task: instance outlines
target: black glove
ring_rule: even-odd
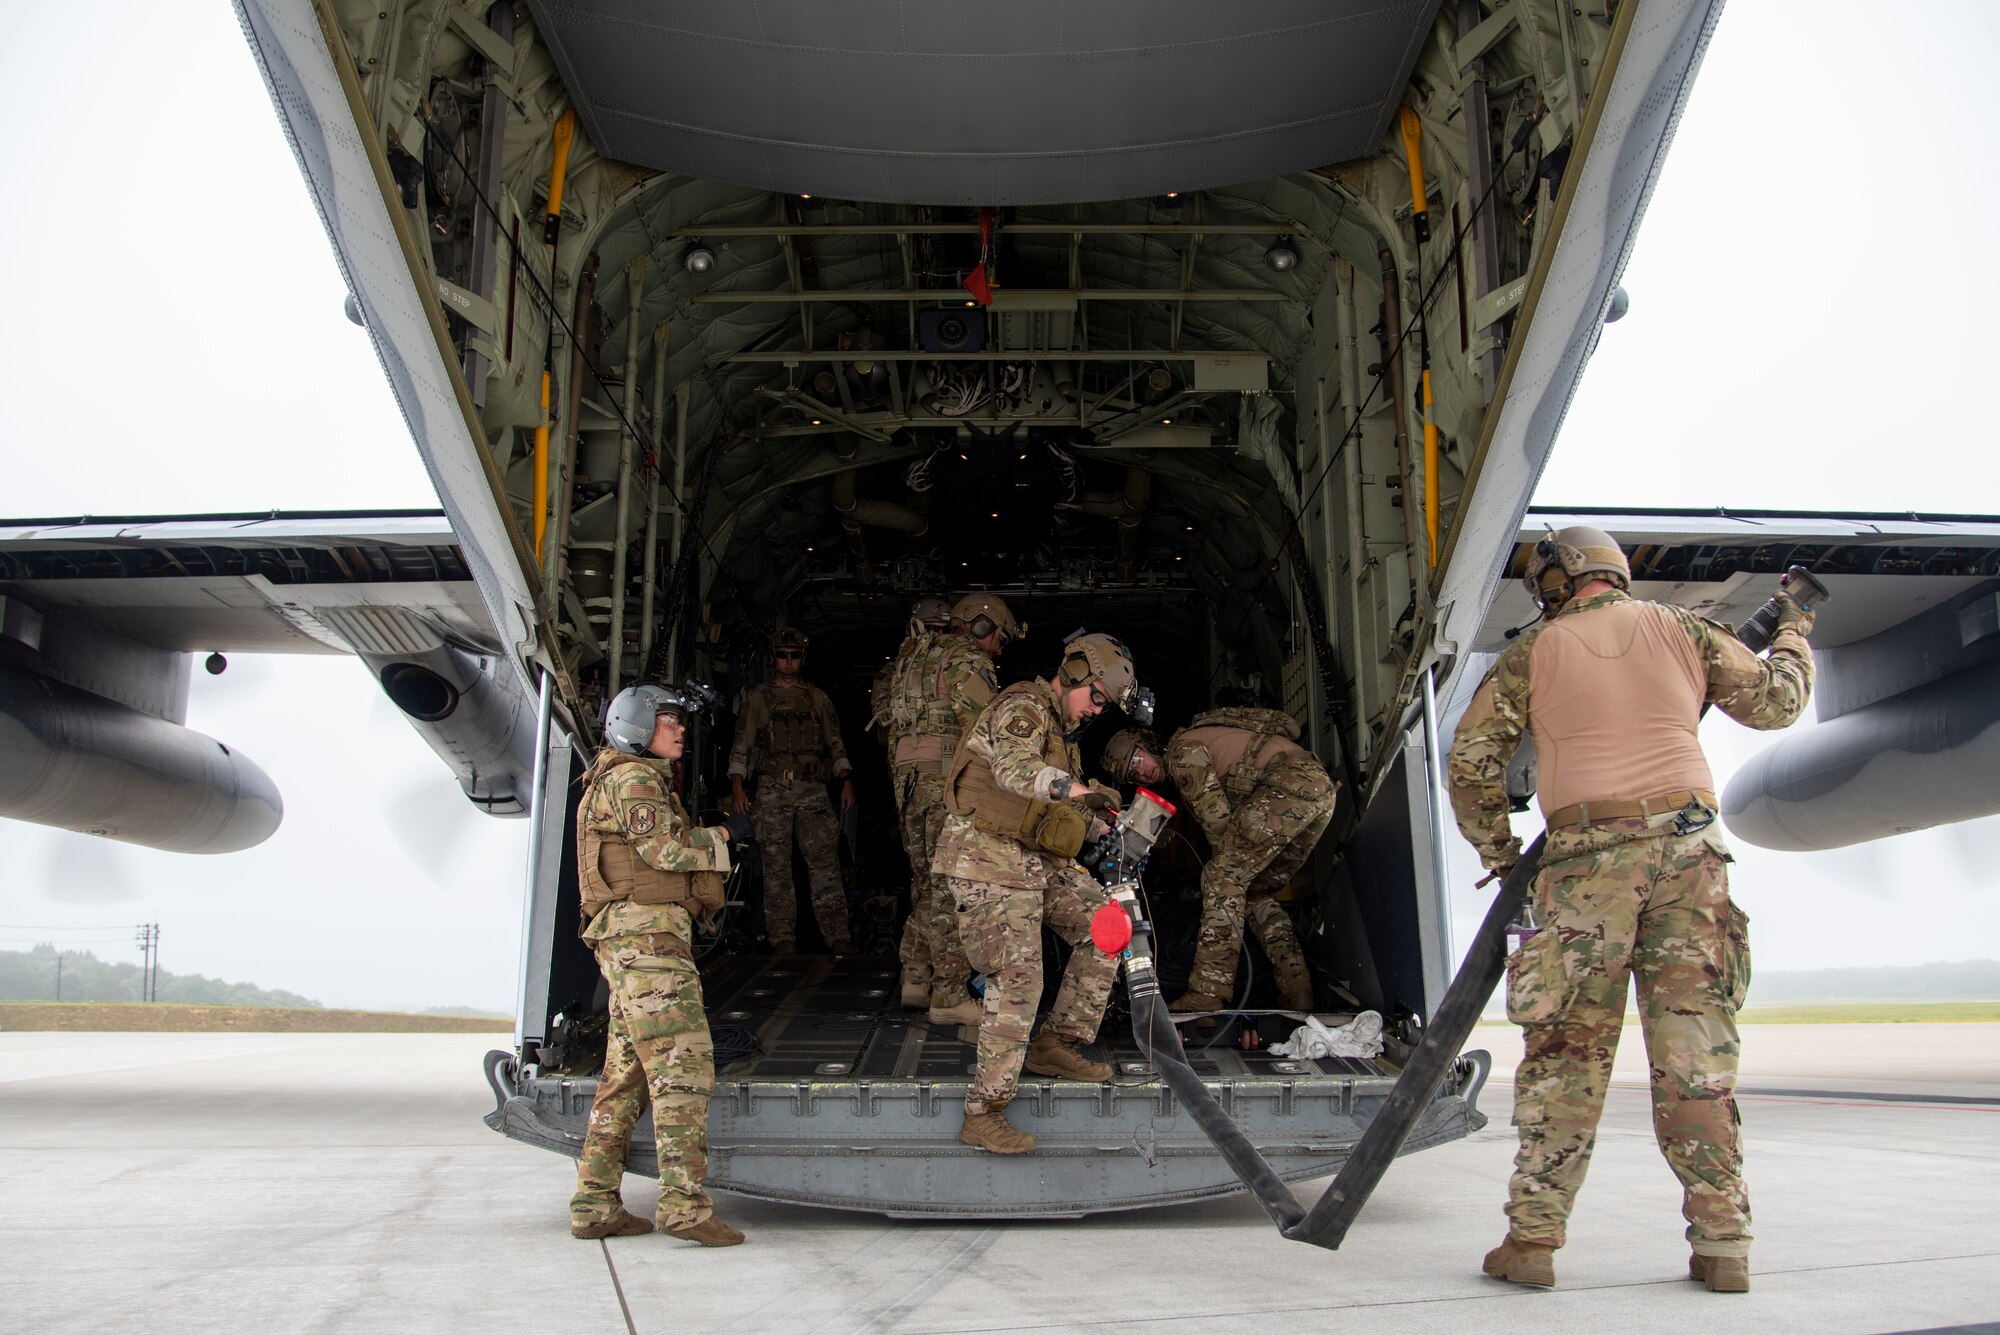
[[[724,827],[728,833],[731,844],[745,844],[754,842],[754,829],[752,818],[746,813],[731,813],[724,822]]]

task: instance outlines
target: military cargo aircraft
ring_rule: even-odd
[[[516,1049],[489,1062],[499,1131],[574,1154],[592,1093],[604,1002],[575,928],[574,784],[607,698],[632,681],[706,679],[732,700],[767,671],[766,636],[781,623],[812,635],[810,675],[834,694],[862,769],[882,767],[865,731],[867,685],[923,592],[997,590],[1035,630],[1001,662],[1009,677],[1043,674],[1072,625],[1124,638],[1169,727],[1233,691],[1289,710],[1345,788],[1335,826],[1295,895],[1323,1017],[1376,1009],[1391,1021],[1380,1059],[1280,1060],[1261,1047],[1292,1022],[1256,1011],[1227,1020],[1191,1058],[1206,1085],[1286,1179],[1337,1168],[1423,1033],[1449,975],[1438,747],[1483,661],[1530,612],[1508,577],[1545,522],[1526,505],[1605,320],[1623,310],[1618,279],[1720,6],[1700,0],[1361,3],[829,6],[786,0],[751,7],[445,0],[237,0],[243,28],[444,511],[25,522],[0,530],[1,814],[192,853],[246,847],[270,834],[282,804],[255,762],[180,726],[194,657],[221,650],[355,654],[484,810],[533,822]],[[1187,1200],[1239,1188],[1114,1015],[1112,1084],[1026,1080],[1022,1114],[1043,1150],[1016,1161],[980,1156],[954,1139],[973,1046],[894,1008],[894,969],[875,958],[768,957],[746,901],[702,948],[706,991],[723,1052],[712,1118],[711,1183],[745,1195],[906,1215],[1061,1216]],[[1873,805],[1996,736],[1975,685],[1991,674],[2000,522],[1912,517],[1630,513],[1590,517],[1632,548],[1640,591],[1724,615],[1756,605],[1788,561],[1826,571],[1838,597],[1820,621],[1845,730],[1821,729],[1728,794],[1739,834],[1823,847],[1829,827],[1871,837],[1918,819]],[[1441,1143],[1478,1126],[1483,1054],[1463,1058],[1405,1148]],[[890,919],[903,872],[879,817],[848,832],[854,891]],[[730,721],[696,729],[689,803],[709,804]],[[1990,777],[1922,810],[1940,820],[2000,810]],[[1163,858],[1148,883],[1164,907],[1188,881]]]

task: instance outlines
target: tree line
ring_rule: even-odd
[[[137,1003],[144,999],[144,976],[139,964],[103,962],[87,951],[60,950],[60,1001]],[[286,991],[260,988],[248,983],[233,983],[196,974],[180,975],[161,969],[156,976],[156,1000],[165,1003],[237,1005],[307,1008],[321,1008],[321,1002]],[[59,949],[43,942],[26,951],[0,950],[0,1001],[56,1001]]]

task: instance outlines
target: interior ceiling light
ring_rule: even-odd
[[[697,240],[690,243],[684,255],[684,266],[689,274],[700,275],[711,272],[715,267],[717,260],[716,254],[701,241]]]
[[[1299,261],[1299,254],[1289,241],[1280,238],[1265,252],[1264,259],[1269,268],[1278,272],[1288,271],[1296,267]]]
[[[1172,425],[1173,421],[1172,417],[1169,417],[1161,419],[1161,425],[1166,426]]]

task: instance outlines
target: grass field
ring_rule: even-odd
[[[511,1020],[335,1009],[173,1004],[0,1002],[0,1031],[313,1032],[512,1033]]]
[[[2000,1000],[1968,1001],[1876,1001],[1799,1003],[1746,1008],[1738,1014],[1738,1024],[1799,1024],[2000,1022]],[[1501,1014],[1486,1014],[1479,1023],[1496,1025],[1508,1023]],[[1628,1008],[1627,1024],[1637,1025],[1637,1015]]]
[[[1739,1023],[1800,1024],[1983,1022],[2000,1021],[2000,1000],[1979,1001],[1886,1001],[1799,1003],[1746,1008],[1738,1016]]]

